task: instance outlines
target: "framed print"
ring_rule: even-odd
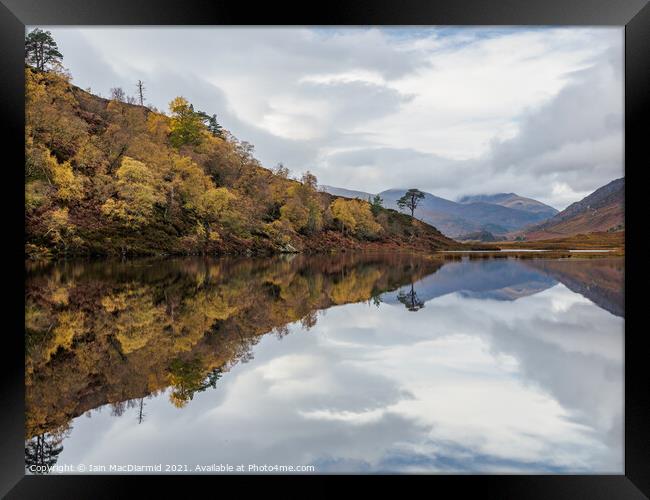
[[[2,494],[12,498],[127,495],[126,478],[201,480],[218,476],[281,476],[310,481],[324,476],[411,477],[494,498],[647,498],[650,492],[649,398],[640,320],[642,294],[630,291],[641,282],[642,149],[650,85],[650,8],[644,0],[512,3],[508,1],[330,3],[319,12],[204,2],[25,2],[1,0],[2,73],[6,172],[6,247],[18,261],[5,270],[24,294],[7,287],[9,318],[2,408]]]

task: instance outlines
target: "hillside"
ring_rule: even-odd
[[[343,199],[320,191],[315,176],[306,171],[299,180],[290,178],[287,169],[268,170],[253,156],[254,146],[233,136],[219,125],[215,117],[196,109],[181,96],[171,101],[169,114],[118,99],[103,99],[72,85],[65,74],[39,71],[26,67],[25,247],[28,258],[46,258],[68,255],[249,254],[267,254],[298,251],[317,252],[354,248],[395,247],[430,251],[458,247],[458,243],[442,235],[436,228],[395,211],[372,206],[366,201]]]
[[[521,235],[527,240],[537,240],[597,232],[615,232],[624,230],[624,196],[625,182],[623,177],[609,183],[578,202],[574,203],[545,222],[527,229]]]

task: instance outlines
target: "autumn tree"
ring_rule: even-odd
[[[225,187],[216,188],[209,176],[205,174],[199,166],[186,157],[179,157],[174,160],[170,181],[171,197],[176,190],[181,198],[183,207],[195,216],[197,223],[197,233],[203,242],[204,246],[210,241],[215,241],[221,238],[218,229],[213,225],[218,224],[229,226],[231,230],[237,221],[237,212],[234,206],[237,196]]]
[[[400,209],[408,208],[411,212],[411,216],[414,217],[414,212],[419,204],[420,200],[424,198],[425,194],[417,189],[413,188],[407,191],[402,197],[397,200],[397,204]]]
[[[341,230],[344,234],[350,233],[363,238],[374,238],[382,231],[382,227],[374,219],[369,203],[359,200],[347,200],[343,198],[338,198],[330,206],[332,216],[340,223]]]
[[[47,230],[44,235],[50,237],[55,246],[60,247],[66,256],[72,243],[76,242],[76,226],[70,221],[68,208],[57,208],[48,213],[45,223]]]
[[[56,65],[60,65],[63,56],[59,50],[57,45],[52,36],[50,31],[44,31],[39,28],[35,28],[25,37],[25,59],[28,64],[32,65],[39,71],[43,71]]]
[[[134,157],[139,156],[132,151],[133,146],[137,147],[152,141],[147,135],[148,129],[144,109],[129,106],[120,100],[114,99],[108,103],[106,110],[110,118],[109,126],[105,130],[98,144],[106,155],[108,160],[107,171],[112,174],[119,166],[124,156]],[[144,155],[140,155],[140,158],[145,158],[149,161],[150,157],[155,154],[158,148],[152,148]]]
[[[352,213],[350,204],[342,198],[337,198],[332,203],[330,208],[333,216],[340,224],[341,231],[344,235],[346,232],[354,232],[356,228],[356,221]]]
[[[239,166],[237,174],[238,178],[241,175],[245,167],[250,164],[255,162],[254,154],[254,145],[246,141],[237,141],[235,144],[235,151],[239,159]]]
[[[287,167],[286,168],[282,162],[279,162],[272,170],[273,174],[284,179],[288,179],[290,175],[290,171]]]
[[[60,160],[70,159],[88,133],[88,125],[70,109],[75,105],[75,98],[69,91],[69,83],[66,76],[49,72],[38,72],[28,68],[25,72],[26,86],[26,131],[27,140],[31,135],[35,147],[45,147]]]
[[[280,213],[282,218],[290,222],[296,231],[303,232],[307,234],[319,231],[322,227],[322,211],[319,202],[319,195],[317,191],[317,177],[308,171],[303,174],[300,183],[293,184],[287,191],[287,199],[284,205],[280,209]]]
[[[111,99],[121,102],[126,102],[126,95],[124,91],[121,87],[110,88]]]
[[[195,146],[201,143],[202,136],[205,128],[202,118],[199,113],[195,112],[192,104],[182,97],[177,97],[170,102],[169,107],[171,114],[170,131],[170,142],[174,147],[178,148],[184,145],[190,145]]]
[[[57,188],[57,196],[61,201],[69,203],[82,199],[84,195],[82,179],[75,174],[69,161],[59,163],[53,155],[48,158],[49,170],[51,173],[52,182]]]
[[[317,191],[318,186],[318,182],[316,176],[309,171],[307,171],[302,174],[301,179],[301,183],[309,188],[314,191]]]
[[[117,189],[116,197],[110,198],[102,205],[101,210],[106,216],[119,221],[129,228],[137,228],[147,223],[151,218],[156,203],[161,201],[161,197],[157,189],[155,176],[151,170],[146,164],[128,157],[123,157],[120,168],[116,172],[117,181],[116,185]]]
[[[200,195],[196,205],[196,212],[202,227],[200,234],[205,238],[206,242],[210,240],[217,240],[221,238],[218,232],[211,225],[215,223],[223,222],[225,216],[233,203],[237,197],[224,187],[219,188],[210,188]]]

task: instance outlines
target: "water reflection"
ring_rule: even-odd
[[[355,254],[343,256],[229,260],[184,259],[159,261],[77,263],[32,270],[27,281],[26,312],[26,465],[62,463],[314,464],[318,471],[441,471],[622,472],[623,336],[622,259],[552,260],[497,260],[448,262],[410,255]]]

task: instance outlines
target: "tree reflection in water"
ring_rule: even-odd
[[[378,306],[392,295],[410,311],[418,311],[435,296],[465,290],[484,295],[491,290],[499,290],[498,297],[513,300],[528,293],[536,293],[560,279],[579,291],[582,275],[589,276],[590,299],[613,312],[620,300],[614,292],[622,289],[622,265],[599,262],[596,267],[607,270],[597,274],[577,265],[545,269],[552,264],[517,263],[511,275],[500,271],[503,262],[477,264],[476,269],[457,262],[447,264],[433,257],[404,254],[346,254],[335,256],[297,256],[260,259],[215,259],[193,258],[120,262],[74,262],[29,269],[26,285],[25,335],[26,349],[26,465],[51,466],[56,462],[72,418],[109,404],[114,415],[120,415],[128,408],[137,408],[138,424],[145,420],[146,399],[166,391],[173,406],[183,408],[196,393],[218,387],[219,378],[235,364],[253,360],[253,346],[268,332],[281,338],[289,332],[287,325],[298,321],[305,331],[313,327],[324,309],[346,303],[365,302]],[[476,277],[476,286],[467,277]]]
[[[416,292],[414,288],[414,284],[411,282],[410,290],[406,291],[400,291],[397,297],[400,302],[405,305],[408,310],[415,312],[423,308],[425,303],[419,299]]]
[[[139,406],[139,421],[144,418],[142,399],[170,387],[170,400],[176,407],[183,407],[198,392],[215,387],[221,374],[235,364],[253,359],[252,348],[264,333],[273,332],[280,338],[288,332],[287,324],[298,320],[306,331],[317,323],[317,311],[336,305],[353,302],[377,300],[381,293],[435,272],[443,263],[428,257],[403,254],[347,254],[334,257],[304,256],[264,259],[202,259],[144,260],[129,262],[81,262],[31,269],[26,284],[26,454],[28,463],[48,464],[56,459],[59,441],[54,446],[51,436],[65,428],[71,419],[100,406],[111,404],[114,415],[120,415],[126,407]]]

